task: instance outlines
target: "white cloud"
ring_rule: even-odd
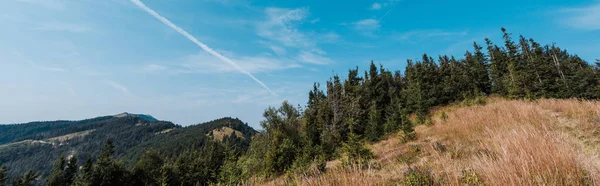
[[[87,32],[92,30],[88,27],[83,25],[74,24],[62,23],[45,23],[39,26],[40,27],[35,28],[35,30],[46,31],[55,31],[74,32]]]
[[[274,52],[279,55],[284,55],[286,54],[286,50],[284,48],[272,45],[268,47]]]
[[[380,29],[380,23],[378,20],[374,19],[364,19],[352,23],[351,25],[353,29],[364,35],[372,37],[375,37],[374,32]]]
[[[287,55],[297,57],[290,57],[288,58],[303,62],[320,65],[329,63],[333,61],[326,57],[326,52],[305,52],[308,51],[323,51],[318,45],[322,43],[332,43],[337,41],[340,36],[333,32],[320,33],[307,31],[302,31],[297,27],[304,22],[316,23],[319,19],[314,19],[310,21],[306,20],[310,14],[307,8],[288,9],[284,8],[275,8],[271,7],[265,9],[266,20],[263,21],[257,25],[257,35],[269,40],[269,42],[262,42],[270,49],[280,56]],[[280,65],[280,67],[288,67],[288,65]],[[323,62],[316,62],[317,59]]]
[[[323,56],[323,55],[327,54],[325,52],[321,51],[301,51],[297,58],[297,60],[303,62],[313,64],[321,65],[328,64],[332,62],[332,60],[328,58]]]
[[[167,69],[167,67],[161,65],[153,64],[149,64],[145,66],[142,70],[142,71],[147,72],[152,72],[161,71]]]
[[[561,10],[562,14],[567,14],[565,15],[561,15],[563,24],[573,28],[587,30],[600,30],[600,3],[587,7],[577,8],[570,8]]]
[[[61,10],[65,8],[66,7],[65,2],[67,2],[68,1],[52,0],[16,0],[16,1],[29,4],[32,5],[39,6],[50,9]]]
[[[382,7],[383,6],[379,3],[373,3],[370,8],[372,10],[380,10]]]
[[[47,71],[58,72],[66,72],[69,70],[62,68],[53,67],[49,67],[37,66],[40,68]]]
[[[275,58],[267,56],[243,56],[239,57],[233,56],[233,59],[235,59],[241,67],[252,73],[268,72],[287,69],[300,67],[300,65],[295,63],[295,61],[283,58]],[[220,63],[214,63],[218,59],[205,53],[199,53],[185,57],[184,61],[178,65],[184,70],[181,72],[188,73],[227,73],[236,72],[236,69],[228,65]]]
[[[414,30],[412,31],[408,31],[408,32],[393,34],[395,35],[391,36],[397,40],[423,40],[435,37],[449,38],[450,37],[459,37],[466,36],[468,35],[468,31],[460,31],[454,32],[450,31],[434,30]]]
[[[379,29],[380,25],[378,20],[374,19],[364,19],[353,23],[354,27],[359,30],[375,30]]]
[[[109,85],[115,89],[120,91],[124,94],[129,95],[131,95],[128,89],[128,88],[123,85],[113,81],[107,81],[108,85]]]
[[[301,21],[309,14],[307,9],[301,8],[295,9],[273,8],[266,8],[265,12],[267,16],[267,20],[263,22],[258,25],[258,35],[265,38],[277,41],[287,46],[295,47],[310,46],[314,45],[314,42],[310,41],[306,36],[295,27],[294,23]]]
[[[320,21],[320,18],[317,18],[312,20],[309,22],[312,24],[314,24]]]

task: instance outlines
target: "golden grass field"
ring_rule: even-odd
[[[275,179],[252,183],[256,185],[406,185],[414,184],[437,185],[600,185],[600,101],[563,100],[545,99],[534,101],[505,100],[498,98],[489,98],[486,105],[470,106],[463,106],[459,104],[437,108],[431,111],[432,122],[428,125],[416,126],[417,140],[403,144],[398,137],[393,135],[378,143],[368,145],[377,156],[367,168],[344,167],[334,161],[328,163],[328,168],[326,172],[318,175],[301,175],[283,176]],[[429,173],[424,177],[407,177],[406,173],[409,168],[420,170],[421,173]]]

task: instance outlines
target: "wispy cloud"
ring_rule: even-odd
[[[146,66],[142,68],[142,71],[145,72],[153,72],[165,70],[167,69],[167,67],[162,65],[152,64],[147,64]]]
[[[197,45],[205,51],[210,54],[218,58],[222,61],[232,66],[236,69],[242,73],[248,75],[252,79],[259,84],[264,88],[274,95],[278,95],[269,88],[269,87],[260,80],[232,60],[228,58],[217,52],[203,43],[199,41],[193,36],[167,19],[148,7],[139,0],[131,0],[134,4],[148,13],[163,23],[175,30],[182,35]]]
[[[304,20],[309,13],[308,9],[304,8],[292,9],[278,8],[271,7],[265,9],[265,13],[268,19],[258,25],[258,35],[268,39],[271,39],[280,42],[286,46],[297,47],[303,47],[312,46],[315,44],[310,40],[301,32],[294,26],[294,23]]]
[[[332,60],[322,56],[326,54],[324,51],[316,50],[312,51],[301,51],[297,58],[297,60],[302,62],[320,65],[328,64],[332,62]]]
[[[60,83],[71,96],[77,96],[77,91],[76,93],[75,89],[71,86],[72,85],[66,82],[60,82],[59,85]]]
[[[92,30],[88,27],[83,25],[76,24],[62,23],[45,23],[37,27],[33,30],[48,31],[56,31],[73,32],[78,33],[91,31]]]
[[[32,69],[37,69],[45,71],[56,72],[66,72],[69,70],[64,68],[58,67],[49,66],[41,65],[39,64],[30,60],[21,53],[19,52],[13,51],[12,54],[16,56],[15,57],[24,63],[34,68]]]
[[[375,2],[377,3],[373,3],[370,8],[372,10],[380,10],[382,8],[382,4]]]
[[[222,63],[216,63],[214,62],[220,59],[202,52],[194,55],[186,56],[178,66],[180,68],[179,72],[188,73],[225,73],[238,72],[237,69]],[[302,67],[298,64],[296,64],[294,60],[269,56],[246,56],[236,57],[234,54],[234,58],[240,66],[252,73],[270,72],[273,71],[288,69]]]
[[[600,30],[600,3],[596,3],[598,4],[591,5],[587,7],[571,8],[561,9],[561,22],[566,25],[573,28],[587,30]]]
[[[274,52],[279,55],[284,55],[286,54],[286,50],[284,48],[272,45],[268,47]]]
[[[304,59],[307,54],[305,51],[323,51],[319,47],[319,43],[330,42],[335,42],[340,36],[332,32],[321,33],[301,31],[298,27],[298,24],[305,22],[310,13],[307,8],[299,8],[293,9],[270,7],[263,10],[267,19],[257,24],[257,35],[266,39],[270,42],[276,43],[287,48],[274,48],[272,44],[268,44],[269,48],[279,55],[283,55],[284,50],[286,54],[297,56],[291,59]],[[298,60],[301,62],[305,62],[313,64],[327,64],[334,61],[327,57],[325,52],[313,53],[311,55],[316,59],[324,60],[323,62],[319,62],[303,60]],[[318,18],[307,22],[316,23],[319,19]]]
[[[377,31],[378,31],[381,25],[380,24],[379,20],[375,19],[362,19],[364,20],[359,20],[350,24],[350,26],[358,32],[364,35],[373,37],[377,36],[373,33]]]
[[[45,8],[52,9],[61,10],[65,8],[66,7],[65,3],[68,1],[52,0],[16,0],[16,1],[29,4],[31,5],[40,6]]]
[[[393,34],[392,36],[394,39],[403,41],[410,40],[424,40],[432,38],[440,38],[460,37],[469,35],[467,30],[463,31],[454,31],[432,30],[414,30],[412,31],[411,31],[400,33]]]
[[[123,85],[118,83],[114,81],[107,81],[107,84],[113,88],[121,92],[126,95],[130,96],[131,94],[128,89],[128,88]]]
[[[53,67],[49,67],[41,66],[37,65],[38,68],[48,71],[57,72],[67,72],[68,70],[63,68]]]
[[[354,27],[358,30],[370,30],[370,31],[379,29],[380,25],[378,20],[374,19],[362,19],[364,20],[360,20],[353,23]]]

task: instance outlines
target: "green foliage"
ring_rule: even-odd
[[[5,186],[7,181],[8,181],[8,169],[4,164],[1,168],[0,166],[0,186]]]
[[[15,186],[31,186],[38,177],[39,176],[35,171],[31,170],[21,176],[16,177],[18,178],[13,179],[13,181],[12,185]]]
[[[397,159],[398,162],[403,163],[410,166],[411,165],[415,162],[418,156],[421,152],[421,150],[420,146],[416,145],[411,145],[409,149],[398,156]]]
[[[433,175],[430,171],[430,170],[420,167],[416,167],[414,168],[410,168],[404,172],[405,180],[405,185],[412,186],[430,186],[435,184],[435,180]]]
[[[93,177],[93,166],[91,157],[89,158],[88,158],[86,162],[82,165],[80,170],[79,171],[76,175],[73,185],[78,186],[88,186],[92,185]]]
[[[351,166],[358,165],[362,166],[367,164],[374,156],[370,149],[365,146],[358,138],[359,137],[352,133],[348,136],[348,140],[344,144],[342,148],[344,153],[344,155],[342,161],[345,165]]]
[[[440,119],[443,121],[446,121],[448,118],[448,116],[445,111],[442,111],[440,115]]]
[[[476,173],[476,172],[470,169],[466,169],[468,170],[462,170],[462,175],[461,180],[464,185],[475,186],[477,186],[484,185],[482,181]]]
[[[160,179],[162,175],[162,169],[164,161],[160,155],[156,152],[152,150],[147,150],[141,157],[139,161],[138,161],[133,169],[133,175],[136,179],[137,184],[151,186],[155,186],[160,185]]]
[[[76,156],[71,158],[67,161],[64,156],[61,156],[56,163],[52,173],[48,179],[46,181],[46,185],[51,186],[71,185],[73,182],[75,178],[78,169]]]

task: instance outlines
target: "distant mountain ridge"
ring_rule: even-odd
[[[123,113],[122,113],[114,115],[114,117],[125,117],[129,116],[134,117],[138,117],[144,119],[148,121],[154,122],[159,121],[159,120],[150,115],[142,114],[133,114],[131,113],[125,112]]]
[[[173,156],[185,151],[202,147],[212,137],[207,135],[211,130],[227,127],[240,133],[244,137],[239,137],[241,146],[248,146],[250,137],[258,132],[237,118],[223,118],[195,125],[184,127],[165,121],[161,121],[149,115],[124,112],[119,114],[76,121],[59,120],[55,121],[40,121],[21,124],[0,125],[0,164],[8,165],[11,176],[19,175],[31,169],[38,171],[44,177],[48,176],[54,162],[61,155],[77,157],[80,164],[90,157],[95,158],[106,140],[112,140],[115,145],[115,155],[127,166],[133,165],[144,151],[152,149],[167,156]]]

